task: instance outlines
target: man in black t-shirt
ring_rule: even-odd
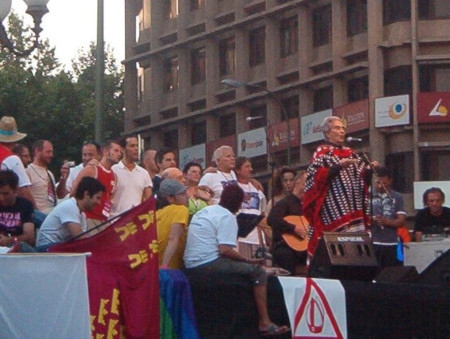
[[[418,212],[416,215],[415,226],[415,238],[418,242],[422,241],[422,235],[440,234],[444,234],[449,231],[450,225],[450,208],[442,206],[445,201],[445,193],[439,188],[433,187],[426,190],[423,195],[423,202],[426,207]]]
[[[22,242],[34,247],[35,235],[34,225],[32,221],[33,209],[32,203],[25,199],[17,196],[18,181],[18,177],[12,170],[0,171],[0,246],[7,247],[11,247],[17,242]]]

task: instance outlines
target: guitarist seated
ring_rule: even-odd
[[[301,199],[304,193],[306,178],[306,171],[300,171],[295,178],[295,185],[293,191],[277,203],[271,210],[267,220],[272,229],[273,242],[272,253],[275,264],[295,274],[296,265],[306,265],[306,259],[307,255],[306,251],[308,242],[307,235],[309,226],[307,220],[302,216]]]

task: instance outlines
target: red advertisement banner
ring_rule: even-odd
[[[276,152],[287,149],[288,131],[286,120],[281,122],[273,125],[268,126],[268,130],[269,152]],[[300,142],[300,138],[299,136],[300,132],[299,125],[299,118],[290,119],[289,123],[291,148],[299,146]]]
[[[348,133],[352,133],[364,130],[369,128],[369,102],[367,99],[333,108],[333,115],[342,118],[343,122],[347,129],[346,132]]]
[[[418,112],[418,123],[431,123],[450,122],[449,108],[450,110],[450,92],[426,92],[417,94]]]

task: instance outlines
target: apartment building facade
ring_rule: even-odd
[[[450,180],[450,113],[450,2],[446,0],[398,0],[394,1],[340,0],[126,0],[125,5],[125,98],[126,118],[125,133],[139,133],[145,141],[146,148],[171,147],[178,150],[180,163],[195,159],[208,167],[213,149],[222,144],[232,145],[238,154],[251,157],[258,178],[265,183],[270,177],[272,163],[277,167],[288,164],[296,168],[305,168],[322,135],[318,127],[323,117],[331,114],[341,116],[346,122],[349,135],[363,140],[352,145],[355,150],[390,167],[394,175],[394,188],[405,194],[408,214],[413,215],[413,182]]]

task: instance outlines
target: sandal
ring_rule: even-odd
[[[263,330],[259,329],[259,332],[260,336],[275,336],[280,335],[286,333],[290,331],[290,329],[289,327],[284,325],[280,326],[277,325],[273,323],[271,323],[267,329]]]

